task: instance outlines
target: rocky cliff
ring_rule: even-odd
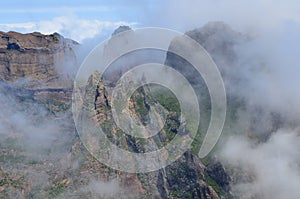
[[[226,173],[223,166],[219,163],[213,163],[206,167],[192,151],[187,151],[183,156],[174,163],[167,167],[154,172],[135,174],[130,174],[128,179],[128,173],[112,170],[101,164],[97,163],[92,166],[94,169],[105,170],[109,171],[109,175],[105,177],[105,180],[112,178],[112,176],[123,179],[123,186],[127,184],[132,184],[129,188],[134,192],[137,198],[197,198],[218,199],[224,197],[230,197],[229,190],[230,177]],[[171,140],[179,131],[179,116],[178,112],[179,104],[170,91],[154,86],[139,88],[133,95],[130,103],[132,117],[138,117],[147,124],[147,112],[149,112],[149,105],[153,103],[161,103],[168,111],[165,127],[155,136],[147,139],[136,138],[126,135],[115,123],[112,118],[111,107],[111,101],[108,90],[110,89],[110,82],[100,80],[100,74],[95,73],[90,78],[86,89],[85,97],[88,102],[85,106],[93,112],[97,112],[94,118],[100,125],[110,140],[119,147],[135,153],[142,153],[151,151],[153,144],[159,147],[163,146]],[[88,105],[94,103],[94,108]],[[98,142],[92,138],[91,142]],[[94,117],[90,114],[89,118]],[[81,166],[87,169],[85,165]],[[80,149],[75,149],[74,152]],[[154,95],[152,94],[155,89]]]
[[[75,71],[77,66],[74,48],[79,44],[74,41],[67,39],[56,33],[50,35],[46,35],[36,32],[29,34],[23,34],[15,32],[0,32],[0,80],[5,83],[12,84],[19,88],[16,92],[20,97],[28,98],[45,103],[49,103],[52,108],[57,110],[59,105],[64,106],[68,106],[70,105],[64,105],[70,103],[72,89],[72,77],[65,69],[72,66]],[[54,102],[51,105],[50,101]]]
[[[65,71],[65,67],[77,67],[76,58],[74,50],[79,44],[56,33],[49,35],[43,35],[39,33],[23,34],[12,32],[0,32],[0,59],[1,99],[4,103],[0,107],[3,111],[1,122],[1,131],[2,137],[0,141],[1,150],[0,155],[0,198],[198,198],[209,199],[230,198],[229,187],[230,179],[222,165],[215,161],[204,165],[192,151],[186,152],[181,158],[171,165],[158,171],[142,174],[132,174],[111,169],[101,163],[91,156],[75,133],[70,110],[72,83],[72,75]],[[112,119],[110,107],[111,103],[110,96],[106,93],[110,88],[110,81],[99,80],[99,74],[92,74],[86,89],[94,103],[93,109],[97,112],[95,119],[102,127],[110,140],[124,149],[134,152],[142,152],[147,151],[147,143],[153,143],[152,138],[140,140],[127,136],[118,128]],[[158,146],[162,146],[178,133],[178,103],[172,96],[166,99],[160,96],[165,91],[152,95],[148,87],[144,87],[135,92],[131,100],[131,113],[147,123],[148,104],[154,101],[159,103],[169,110],[166,125],[154,141]]]

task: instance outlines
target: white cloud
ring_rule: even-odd
[[[20,32],[25,33],[37,31],[46,34],[50,34],[56,32],[60,33],[65,37],[70,38],[79,42],[81,42],[85,39],[92,38],[98,35],[108,31],[112,32],[116,28],[121,25],[127,25],[132,26],[137,23],[126,22],[122,21],[115,22],[96,20],[98,19],[80,19],[76,17],[72,16],[62,16],[60,17],[56,17],[51,20],[47,20],[35,22],[18,23],[4,24],[0,24],[0,30],[5,31],[11,31],[11,30]]]
[[[300,173],[299,169],[300,159],[300,147],[299,143],[300,139],[298,131],[281,129],[273,135],[267,142],[254,146],[252,146],[246,138],[236,137],[232,137],[223,149],[222,154],[226,161],[232,166],[237,167],[241,167],[243,174],[245,171],[252,174],[252,178],[245,178],[249,181],[238,181],[233,188],[234,192],[242,199],[257,198],[266,199],[270,198],[277,199],[287,198],[292,199],[298,199],[300,192],[299,188],[300,186]]]
[[[28,22],[26,23],[18,23],[4,24],[0,24],[1,30],[8,31],[6,30],[15,29],[19,29],[30,30],[34,28],[36,24],[32,22]]]
[[[238,1],[234,0],[187,0],[183,1],[179,0],[165,0],[162,4],[160,9],[157,9],[157,14],[164,14],[160,21],[150,21],[153,23],[163,23],[168,26],[181,30],[187,30],[200,27],[209,21],[223,21],[242,31],[256,29],[264,30],[272,28],[286,21],[293,21],[300,22],[300,5],[298,0],[280,0],[275,2],[271,0],[255,0],[251,1],[243,0]]]

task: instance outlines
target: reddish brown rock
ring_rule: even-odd
[[[65,38],[57,33],[46,35],[36,32],[28,34],[23,34],[15,32],[0,32],[0,80],[7,83],[15,83],[21,87],[22,92],[16,92],[20,97],[24,97],[39,101],[50,101],[56,105],[63,105],[60,103],[70,103],[72,90],[73,79],[68,70],[72,69],[72,72],[76,71],[77,64],[74,49],[78,44],[74,41]]]

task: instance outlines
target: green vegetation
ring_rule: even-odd
[[[146,103],[145,104],[146,97],[144,91],[145,90],[141,87],[142,88],[137,89],[133,94],[131,98],[131,99],[134,103],[134,110],[138,115],[143,123],[146,123],[149,119],[148,115],[149,111],[149,110]]]
[[[208,176],[210,175],[205,174],[205,180],[207,184],[208,185],[212,187],[217,193],[219,196],[224,196],[225,194],[224,190],[220,187],[221,186],[217,184],[213,179]]]
[[[104,132],[104,133],[109,134],[111,134],[112,126],[112,121],[110,120],[106,120],[101,123],[101,127]]]
[[[61,183],[62,182],[55,184],[51,186],[46,186],[40,185],[33,187],[29,194],[28,194],[27,198],[31,199],[46,198],[55,198],[57,197],[65,191],[67,186],[65,182]]]
[[[157,85],[154,84],[150,86],[151,93],[154,99],[165,108],[169,111],[176,112],[179,116],[181,112],[180,109],[180,104],[175,95],[172,91],[164,87]]]
[[[42,100],[38,100],[37,103],[44,105],[47,109],[54,112],[58,112],[62,111],[63,112],[69,110],[71,107],[71,103],[66,103],[53,98],[47,98],[49,99]]]
[[[1,172],[0,179],[0,186],[2,186],[6,185],[11,186],[15,188],[21,188],[23,187],[23,183],[25,179],[25,177],[24,176],[16,177],[9,176],[9,174],[4,172]]]
[[[144,97],[142,95],[138,95],[137,98],[137,103],[136,101],[137,105],[137,110],[136,110],[141,117],[146,117],[148,113],[148,111],[146,107],[145,106],[144,101]]]
[[[202,132],[198,131],[197,134],[196,134],[191,146],[192,148],[191,147],[192,152],[194,155],[198,155],[199,149],[200,151],[201,143],[203,142],[204,136],[200,133]]]
[[[66,187],[67,186],[63,183],[58,183],[51,187],[50,188],[48,191],[50,197],[52,198],[57,196],[65,191]]]

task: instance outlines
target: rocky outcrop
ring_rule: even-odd
[[[74,49],[77,43],[71,40],[65,38],[57,33],[46,35],[36,32],[28,34],[23,34],[15,32],[0,32],[0,80],[5,83],[17,85],[12,88],[20,88],[13,92],[23,98],[27,98],[45,103],[49,103],[59,109],[57,106],[65,106],[66,103],[70,103],[72,86],[72,78],[68,71],[70,67],[74,72],[77,66]]]
[[[109,171],[110,175],[114,176],[119,179],[123,179],[122,186],[129,188],[135,187],[135,195],[139,198],[191,198],[218,199],[224,197],[229,197],[229,191],[228,187],[230,182],[230,178],[222,178],[219,182],[211,172],[224,175],[225,171],[223,167],[206,167],[197,156],[188,150],[184,155],[171,165],[157,171],[147,173],[131,174],[129,179],[126,177],[129,173],[116,171],[108,168],[99,162],[91,167]],[[155,136],[147,139],[135,138],[124,133],[115,123],[111,114],[111,99],[108,92],[111,88],[109,87],[110,83],[104,80],[100,80],[100,75],[96,72],[89,78],[84,96],[87,101],[83,102],[84,109],[96,113],[94,122],[98,122],[110,140],[119,147],[135,153],[142,153],[151,151],[154,148],[150,146],[162,147],[176,135],[179,125],[179,115],[173,110],[169,108],[179,106],[179,104],[163,103],[158,95],[152,96],[149,87],[139,88],[133,95],[130,103],[131,111],[131,116],[137,118],[143,118],[148,111],[148,106],[160,102],[165,105],[167,105],[168,113],[165,127]],[[78,149],[74,149],[73,153],[78,155]],[[161,94],[168,94],[164,89]],[[107,180],[107,178],[99,178],[103,180]],[[144,121],[147,122],[147,117]]]
[[[0,169],[0,197],[7,198],[118,198],[190,198],[213,199],[228,198],[230,195],[228,189],[230,179],[226,177],[226,173],[222,165],[204,165],[194,152],[188,151],[174,163],[165,168],[150,173],[128,173],[114,170],[97,161],[86,149],[80,139],[73,134],[74,128],[71,115],[65,112],[61,114],[50,114],[55,124],[61,123],[55,138],[54,147],[49,150],[41,151],[41,158],[29,159],[31,151],[24,151],[8,143],[0,150],[0,157],[5,160],[10,157],[10,162],[6,161]],[[20,103],[38,103],[48,108],[53,112],[68,110],[71,102],[72,76],[64,70],[69,65],[76,67],[76,59],[73,49],[78,43],[64,38],[58,34],[44,35],[39,33],[23,34],[12,32],[4,33],[0,31],[0,76],[2,84],[17,97],[21,99]],[[91,101],[87,108],[95,111],[94,119],[101,125],[110,141],[128,151],[139,153],[150,151],[157,147],[162,147],[172,139],[178,132],[179,123],[178,102],[173,100],[167,101],[151,94],[147,87],[139,89],[134,94],[130,103],[130,114],[145,123],[149,122],[147,115],[151,103],[158,102],[163,105],[169,106],[166,124],[160,133],[153,138],[145,139],[136,139],[127,135],[119,129],[112,119],[110,91],[113,84],[107,80],[99,80],[100,74],[95,73],[91,76],[85,89],[87,96]],[[101,186],[108,188],[113,187],[114,194],[105,191]],[[115,32],[128,30],[128,27],[122,27]],[[38,120],[49,120],[48,112],[45,117]],[[70,133],[71,138],[60,135]],[[16,159],[21,153],[23,159]],[[57,152],[63,153],[57,158]]]
[[[117,28],[112,34],[112,36],[113,36],[120,33],[124,31],[126,31],[133,30],[128,26],[121,26]]]
[[[230,190],[230,182],[232,181],[231,177],[227,174],[224,167],[220,162],[216,160],[212,160],[207,166],[205,169],[206,172],[209,177],[211,178],[227,192],[231,191]]]
[[[29,34],[22,34],[15,32],[7,32],[9,33],[0,32],[0,79],[7,81],[16,81],[22,78],[26,78],[34,80],[38,80],[42,79],[51,81],[52,78],[59,76],[59,65],[68,64],[68,60],[72,64],[76,63],[75,61],[76,57],[72,49],[77,43],[69,39],[65,39],[60,35],[56,33],[49,35],[43,35],[37,32]]]

